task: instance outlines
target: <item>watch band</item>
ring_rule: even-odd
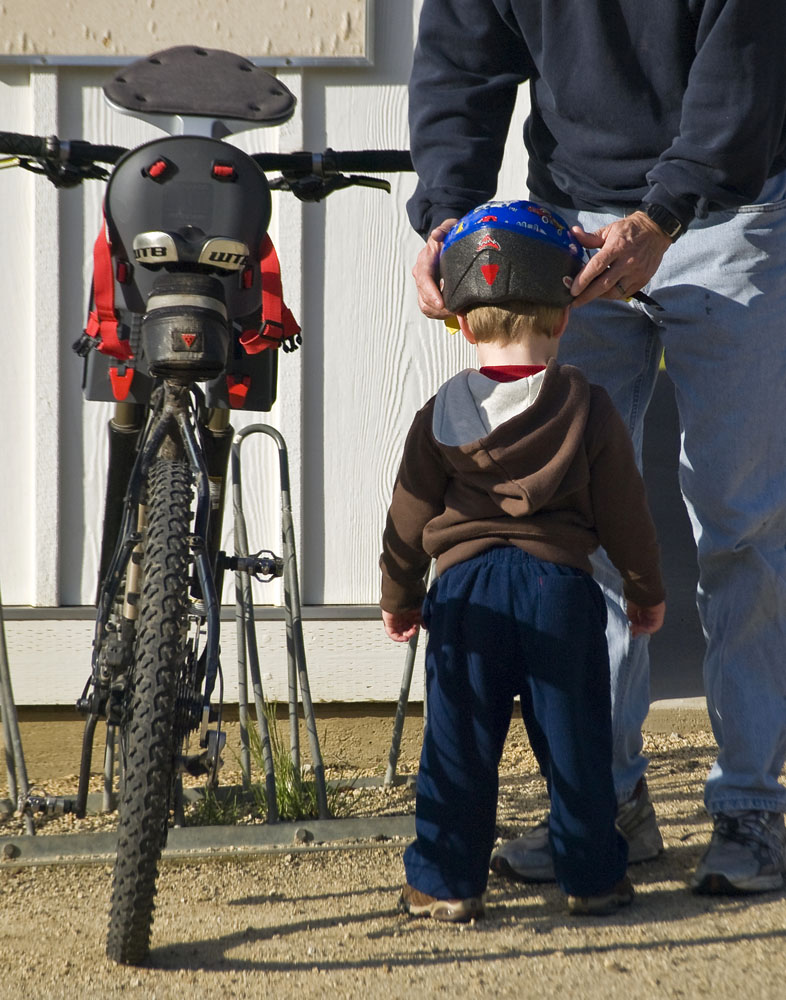
[[[651,203],[643,203],[642,209],[659,227],[670,240],[674,242],[684,233],[685,228],[680,220],[667,209],[659,204]]]

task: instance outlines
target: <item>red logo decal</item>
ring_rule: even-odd
[[[480,251],[484,249],[489,249],[500,250],[500,246],[490,235],[486,235],[481,240],[477,246],[477,251]]]
[[[493,264],[481,265],[481,271],[486,281],[489,286],[493,285],[499,270],[499,265]]]
[[[488,215],[483,217],[480,221],[484,223],[489,222],[497,222],[498,220],[496,216],[492,215]]]
[[[184,343],[186,344],[187,348],[191,349],[196,339],[196,334],[190,333],[182,333],[181,336]]]

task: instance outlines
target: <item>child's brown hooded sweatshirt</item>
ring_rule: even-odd
[[[589,555],[601,545],[622,575],[625,597],[646,608],[665,599],[655,531],[628,431],[605,390],[588,382],[578,369],[551,361],[541,379],[500,385],[474,371],[464,371],[444,384],[416,415],[407,438],[383,537],[381,607],[395,613],[419,607],[425,594],[424,577],[432,557],[437,559],[437,574],[494,546],[513,545],[547,561],[570,565],[591,572]],[[511,393],[521,396],[514,415],[495,424],[494,395],[507,394],[507,411],[511,409]]]

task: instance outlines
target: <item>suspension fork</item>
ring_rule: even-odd
[[[217,408],[209,411],[205,422],[200,424],[200,439],[209,481],[211,509],[207,540],[208,553],[213,569],[214,576],[218,578],[220,569],[218,556],[221,546],[221,531],[226,492],[228,466],[234,434],[234,430],[230,423],[230,410]]]
[[[207,467],[204,430],[200,433],[197,408],[192,402],[191,387],[172,380],[165,380],[161,416],[141,450],[139,466],[141,478],[145,478],[151,461],[158,455],[175,460],[186,457],[193,475],[197,493],[194,530],[190,539],[196,575],[203,599],[206,627],[205,670],[202,723],[200,733],[200,745],[207,746],[207,726],[211,720],[211,698],[220,674],[219,648],[220,608],[215,579],[215,560],[210,551],[211,526],[216,535],[220,530],[219,518],[211,497],[211,478]],[[213,437],[223,438],[229,429],[227,412],[214,411],[207,426]],[[220,709],[218,722],[220,730]]]
[[[86,715],[82,744],[79,779],[75,810],[78,818],[85,816],[96,724],[101,716],[107,714],[112,682],[116,673],[128,665],[128,651],[133,641],[133,623],[136,617],[134,602],[128,598],[134,589],[138,589],[141,563],[141,532],[145,516],[140,504],[145,469],[149,463],[144,461],[144,452],[150,448],[151,436],[158,443],[162,434],[150,432],[152,427],[159,426],[160,411],[143,430],[145,407],[134,404],[118,403],[109,425],[110,447],[98,590],[96,598],[97,611],[93,645],[91,674],[77,703],[77,709]],[[122,613],[119,617],[119,629],[110,630],[109,621],[125,574],[126,582]],[[112,662],[108,662],[109,652],[104,649],[111,633],[115,643]]]
[[[207,423],[208,434],[197,432],[196,409],[192,404],[188,386],[169,380],[162,385],[162,398],[144,431],[137,429],[138,448],[133,466],[128,477],[122,517],[117,533],[117,542],[105,572],[99,595],[93,654],[92,676],[78,705],[88,713],[84,732],[76,813],[83,817],[85,813],[95,727],[105,705],[112,679],[101,653],[107,638],[109,618],[125,576],[125,590],[121,628],[136,619],[136,599],[141,583],[142,534],[145,514],[141,501],[150,465],[158,457],[174,460],[185,458],[191,467],[197,491],[196,515],[191,544],[197,580],[203,597],[207,634],[205,654],[205,675],[200,745],[208,746],[208,726],[211,720],[211,697],[220,672],[219,655],[220,608],[215,582],[216,553],[211,552],[210,539],[220,532],[220,506],[211,495],[211,480],[206,461],[213,457],[213,472],[219,473],[222,448],[204,448],[205,440],[221,442],[232,433],[227,418],[220,412]],[[93,686],[92,699],[86,697],[90,682]],[[121,416],[127,418],[136,415],[121,411]],[[220,732],[220,708],[217,726]]]
[[[106,576],[120,533],[123,518],[124,500],[136,456],[137,449],[145,418],[145,406],[141,404],[117,402],[114,413],[107,426],[108,438],[108,460],[101,547],[96,596],[96,604],[99,604],[101,588]]]
[[[99,595],[93,653],[94,676],[98,677],[95,669],[105,636],[106,625],[133,550],[137,548],[141,540],[140,506],[150,464],[160,451],[172,455],[177,445],[171,434],[172,426],[181,407],[177,398],[173,400],[164,385],[162,401],[153,414],[141,434],[133,466],[128,477],[122,516],[116,544],[107,568]]]
[[[192,420],[193,411],[183,410],[177,414],[177,421],[186,457],[189,462],[195,480],[197,495],[195,522],[191,543],[197,580],[203,597],[207,632],[205,652],[205,673],[203,697],[202,723],[200,730],[200,746],[206,746],[208,741],[208,727],[211,720],[211,699],[219,674],[219,644],[220,610],[214,572],[214,561],[209,550],[212,506],[211,497],[211,484],[205,457]],[[220,709],[218,723],[220,730]]]
[[[97,628],[105,626],[110,608],[128,561],[131,550],[139,541],[138,508],[151,462],[158,456],[173,460],[184,457],[190,465],[197,490],[196,517],[191,541],[197,578],[203,596],[207,626],[205,693],[204,710],[208,713],[210,700],[218,674],[219,626],[219,605],[214,576],[215,557],[210,551],[211,530],[216,536],[220,530],[220,508],[214,511],[211,496],[211,482],[203,444],[206,435],[199,433],[195,406],[191,403],[191,391],[189,386],[167,379],[162,386],[163,396],[160,409],[150,424],[143,440],[129,481],[121,539],[109,568]],[[207,427],[211,437],[222,441],[231,432],[226,415],[215,410]],[[97,630],[96,643],[100,651],[100,637]],[[137,520],[132,531],[132,524],[136,515]]]

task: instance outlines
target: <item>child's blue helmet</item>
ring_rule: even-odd
[[[440,273],[442,280],[442,293],[446,308],[453,312],[462,312],[473,306],[499,304],[514,300],[524,300],[545,305],[564,306],[571,303],[570,284],[582,267],[583,249],[573,237],[567,223],[560,216],[532,202],[520,200],[505,202],[488,202],[471,211],[453,227],[444,240],[440,257]]]

